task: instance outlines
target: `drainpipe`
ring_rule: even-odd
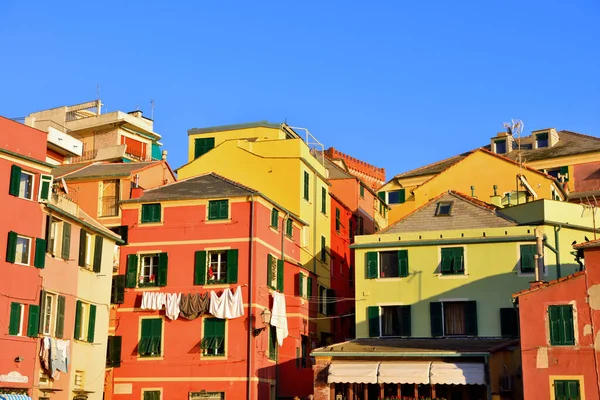
[[[279,355],[279,350],[278,348],[277,357],[275,368],[275,376],[275,389],[276,399],[280,398],[279,397],[279,391],[278,393],[279,386],[278,381],[279,383],[279,361],[280,353]],[[282,220],[281,235],[281,258],[282,262],[284,259],[284,245],[285,243],[284,238],[285,232],[284,232],[286,220],[289,218],[289,213],[286,213],[286,214]]]
[[[542,274],[541,272],[541,268],[543,265],[543,247],[542,236],[539,228],[535,228],[536,246],[536,254],[534,255],[535,267],[534,265],[535,277],[535,281],[538,282],[541,280],[540,278]]]
[[[562,226],[562,225],[557,226],[559,227],[554,226],[555,244],[556,252],[555,254],[556,258],[557,278],[561,278],[561,266],[560,259],[559,238],[559,231],[561,230]]]
[[[253,274],[254,264],[253,253],[254,241],[253,243],[254,235],[254,195],[251,195],[249,234],[250,238],[249,249],[249,273],[248,284],[249,292],[248,299],[249,303],[248,322],[248,337],[247,344],[248,342],[247,355],[247,400],[251,400],[252,370],[252,358],[253,350],[252,352],[254,318],[253,307]]]
[[[489,357],[487,354],[484,358],[485,375],[487,394],[487,398],[488,400],[492,400],[492,394],[491,375],[490,368]]]

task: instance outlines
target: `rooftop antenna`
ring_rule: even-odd
[[[96,92],[97,100],[100,100],[100,84],[97,84]]]
[[[518,138],[517,147],[517,156],[519,167],[519,176],[522,176],[522,168],[521,145],[521,133],[523,129],[524,125],[522,120],[511,119],[510,123],[506,122],[503,124],[506,129],[508,134],[514,137],[516,133]],[[519,187],[518,183],[517,183],[516,192],[517,200],[517,204],[519,204]],[[517,178],[517,182],[520,181]]]
[[[584,208],[584,212],[586,210],[591,210],[592,213],[593,227],[594,240],[598,239],[597,238],[596,227],[595,217],[596,211],[598,207],[598,203],[595,195],[592,195],[590,199],[590,196],[586,196],[586,200],[587,204],[581,203]]]
[[[150,100],[151,106],[151,119],[154,120],[154,110],[155,104],[153,99]]]

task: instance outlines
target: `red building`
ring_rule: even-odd
[[[52,166],[46,163],[46,133],[23,125],[0,116],[0,200],[0,207],[5,210],[0,227],[0,267],[2,274],[0,281],[0,394],[5,393],[23,394],[31,396],[36,380],[34,372],[36,357],[40,296],[42,284],[40,270],[44,265],[45,254],[44,227],[45,215],[42,206],[38,203],[47,201],[51,190],[52,178],[49,174]]]
[[[524,392],[524,399],[587,400],[600,400],[600,382],[599,377],[600,365],[598,361],[600,318],[600,240],[577,245],[579,256],[584,250],[585,260],[585,270],[550,282],[532,282],[530,289],[518,293],[513,296],[518,304],[520,327]]]
[[[331,243],[331,288],[334,292],[336,301],[331,307],[335,309],[331,324],[334,344],[354,338],[354,329],[355,325],[354,312],[355,307],[354,296],[354,253],[349,246],[353,239],[352,227],[356,227],[356,217],[352,210],[337,197],[330,191],[332,216],[331,221],[331,233],[330,237]]]
[[[309,395],[312,390],[312,371],[309,357],[317,325],[308,318],[316,315],[316,303],[311,301],[316,290],[316,277],[300,265],[301,229],[305,222],[254,190],[215,174],[207,174],[137,193],[135,189],[131,199],[122,201],[122,225],[128,227],[128,245],[121,248],[121,259],[113,299],[119,305],[114,326],[121,343],[120,349],[111,353],[108,362],[112,367],[113,393],[106,398],[122,399],[270,399]],[[167,310],[142,308],[142,299],[160,298],[161,294],[203,295],[212,292],[219,297],[227,288],[234,292],[240,287],[244,314],[234,318],[218,318],[207,312],[191,319],[180,316],[174,320],[166,316]],[[268,310],[272,310],[275,292],[285,296],[289,336],[278,346],[276,329],[268,323]]]

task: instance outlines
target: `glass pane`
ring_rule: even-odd
[[[382,309],[382,335],[387,336],[396,336],[400,335],[400,307],[396,306],[383,306]]]
[[[20,196],[29,199],[33,198],[32,197],[32,184],[33,178],[31,175],[24,173],[21,174],[20,183],[20,187],[19,194]]]
[[[461,302],[443,302],[443,308],[445,324],[445,335],[462,335],[466,334],[465,304]]]
[[[227,283],[227,256],[226,252],[210,252],[209,255],[209,264],[207,272],[207,283]]]
[[[398,258],[398,253],[394,251],[392,252],[380,252],[380,277],[382,278],[399,277]]]
[[[16,262],[19,263],[28,265],[29,263],[30,239],[22,237],[17,237],[16,252]]]

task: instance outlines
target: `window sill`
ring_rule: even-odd
[[[138,223],[138,227],[151,227],[162,226],[165,224],[161,221],[157,221],[159,222],[140,222]]]
[[[228,359],[227,355],[212,356],[206,355],[201,354],[200,357],[201,360],[207,360],[205,361],[214,360],[219,361],[226,360]]]
[[[162,361],[164,358],[164,356],[142,356],[138,355],[137,358],[138,361]]]
[[[406,277],[388,277],[390,278],[382,277],[377,278],[371,279],[377,282],[396,282],[400,281],[405,278],[408,278]]]
[[[220,224],[231,223],[232,221],[231,217],[226,219],[207,219],[203,222],[206,224]]]
[[[270,225],[269,227],[271,231],[276,232],[274,233],[279,233],[279,232],[278,228],[274,227]]]
[[[277,359],[274,359],[270,357],[269,356],[268,361],[270,363],[272,363],[276,364],[277,363]]]
[[[32,266],[34,265],[20,263],[16,262],[15,262],[12,264],[23,266]]]
[[[155,287],[150,286],[146,287],[142,287],[130,288],[137,292],[152,291],[159,291],[160,289],[160,287]]]
[[[100,272],[94,272],[92,268],[84,267],[79,267],[80,270],[83,271],[95,274],[97,275]]]
[[[83,339],[75,339],[74,337],[73,341],[77,343],[90,345],[94,345],[94,343],[92,342],[88,342],[87,340]]]
[[[469,274],[436,274],[438,278],[443,279],[465,279],[469,278]]]

